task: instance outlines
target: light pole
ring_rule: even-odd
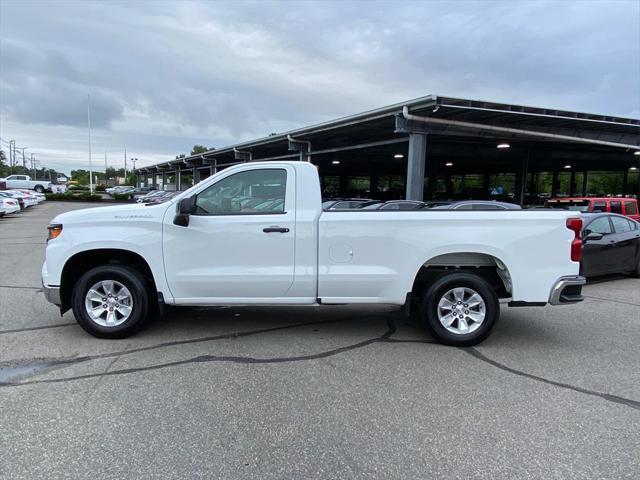
[[[15,163],[15,140],[13,139],[9,141],[9,163],[10,167],[13,167]]]
[[[88,136],[89,158],[89,170],[90,190],[90,194],[93,194],[93,179],[92,166],[91,143],[91,134],[90,111],[90,96],[88,93],[87,100],[87,112],[88,132]]]

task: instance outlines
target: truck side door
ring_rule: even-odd
[[[187,227],[173,225],[173,211],[164,216],[163,253],[168,284],[177,303],[207,304],[239,302],[243,299],[284,297],[294,281],[294,261],[296,224],[295,169],[289,165],[271,168],[247,166],[245,170],[224,176],[195,194],[195,205]]]

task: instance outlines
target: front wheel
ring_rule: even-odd
[[[494,290],[488,282],[479,276],[473,274],[458,272],[442,276],[427,288],[422,300],[421,316],[426,329],[441,343],[454,346],[470,346],[478,344],[488,336],[499,317],[499,303],[498,298]]]
[[[125,338],[140,330],[148,320],[150,308],[150,299],[147,284],[141,274],[132,268],[115,265],[104,265],[92,269],[83,274],[78,281],[72,293],[72,307],[76,320],[83,329],[92,335],[101,338]]]

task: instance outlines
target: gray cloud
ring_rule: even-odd
[[[46,151],[52,163],[85,162],[86,97],[90,92],[97,150],[129,145],[147,164],[186,150],[192,141],[217,146],[432,93],[628,116],[640,116],[640,4],[634,1],[602,2],[317,2],[245,2],[241,3],[155,2],[5,2],[0,3],[0,134]],[[63,128],[65,139],[51,137]]]

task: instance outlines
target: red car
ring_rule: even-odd
[[[548,200],[546,204],[548,207],[565,209],[586,212],[599,212],[614,213],[624,215],[636,221],[640,220],[640,216],[638,206],[638,200],[633,198],[597,197],[571,197],[569,198],[556,198]]]

